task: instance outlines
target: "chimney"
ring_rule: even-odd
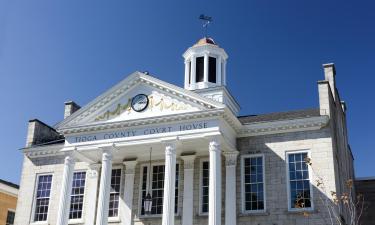
[[[57,140],[63,139],[63,136],[58,133],[55,129],[49,126],[37,119],[33,119],[29,121],[28,126],[27,138],[26,143],[26,147],[31,147],[31,146],[45,143]]]
[[[73,101],[68,101],[63,104],[65,104],[64,115],[64,119],[68,117],[81,108],[80,106]]]
[[[333,98],[336,99],[335,93],[336,95],[336,89],[335,78],[336,72],[334,63],[329,63],[327,64],[323,64],[324,72],[325,76],[325,80],[329,82],[329,83]]]

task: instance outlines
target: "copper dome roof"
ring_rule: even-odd
[[[208,37],[205,37],[201,39],[193,46],[199,46],[208,44],[213,45],[217,45],[213,39]]]

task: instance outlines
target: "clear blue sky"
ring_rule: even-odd
[[[349,105],[347,113],[350,141],[354,155],[357,176],[375,176],[374,150],[375,124],[374,112],[375,82],[375,2],[371,0],[365,1],[294,0],[276,1],[267,0],[241,1],[140,1],[102,1],[84,0],[48,1],[36,0],[30,1],[0,0],[0,141],[1,145],[0,178],[19,183],[23,154],[18,150],[25,145],[28,119],[38,118],[52,126],[63,118],[63,101],[72,100],[84,105],[135,70],[146,71],[165,81],[182,86],[184,69],[182,53],[204,34],[197,18],[202,12],[212,16],[215,20],[208,33],[228,52],[228,87],[242,106],[241,114],[255,114],[318,107],[317,81],[324,78],[321,64],[331,62],[336,63],[338,87],[342,98]]]

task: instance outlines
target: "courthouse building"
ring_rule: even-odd
[[[101,225],[111,224],[116,225],[205,225],[267,225],[326,224],[329,218],[326,209],[321,200],[329,197],[318,188],[315,180],[318,175],[324,179],[327,190],[341,193],[345,191],[345,182],[354,177],[353,158],[348,142],[346,123],[346,105],[341,100],[335,84],[335,68],[333,64],[323,64],[325,79],[317,82],[317,91],[311,90],[312,95],[317,95],[317,108],[260,115],[239,116],[240,105],[227,89],[226,83],[233,75],[226,72],[228,55],[212,38],[203,38],[183,53],[185,65],[184,88],[157,79],[148,73],[135,72],[81,108],[74,102],[65,102],[64,119],[52,127],[36,119],[29,121],[26,147],[22,149],[24,159],[15,221],[16,225],[39,224],[62,225],[70,224]],[[314,167],[308,166],[304,161],[309,157]],[[309,217],[302,216],[303,212],[309,212]],[[342,211],[342,217],[347,218],[346,214]]]

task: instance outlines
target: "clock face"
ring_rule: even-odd
[[[137,112],[140,112],[146,109],[148,105],[149,101],[148,96],[144,94],[138,94],[132,98],[131,105],[132,109]]]

